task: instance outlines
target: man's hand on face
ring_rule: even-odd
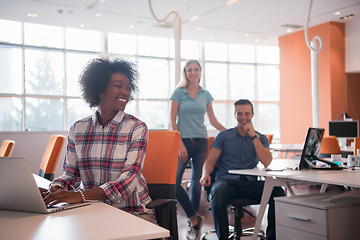
[[[256,133],[254,129],[253,125],[251,121],[248,122],[243,125],[243,129],[247,132],[250,137],[252,137],[256,135]]]

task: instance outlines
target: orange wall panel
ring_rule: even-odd
[[[280,99],[281,143],[301,143],[304,141],[307,127],[313,126],[312,119],[312,101],[311,78],[311,53],[306,44],[303,30],[279,38],[280,56]],[[323,42],[323,48],[318,54],[319,103],[319,108],[320,126],[327,129],[329,120],[336,118],[346,107],[346,93],[345,62],[345,43],[344,34],[345,28],[343,24],[330,22],[313,27],[309,29],[309,36],[310,42],[316,34],[321,37]]]

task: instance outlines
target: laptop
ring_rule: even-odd
[[[69,209],[89,205],[90,202],[70,204],[66,203],[57,204],[56,206],[48,207],[45,204],[29,166],[27,160],[23,157],[0,157],[0,209],[5,210],[9,210],[29,212],[40,213],[51,213]]]
[[[325,130],[322,128],[313,128],[309,127],[307,133],[303,148],[302,154],[300,159],[299,168],[300,170],[303,169],[329,170],[340,170],[344,168],[339,166],[337,164],[331,161],[324,159],[318,157],[318,156],[320,149],[321,143],[324,133]],[[326,166],[319,166],[315,163],[318,161],[326,164],[324,165]]]

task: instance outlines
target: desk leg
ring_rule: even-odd
[[[261,223],[263,219],[264,214],[273,189],[276,186],[283,186],[284,184],[284,180],[274,178],[270,177],[265,177],[265,182],[262,196],[259,209],[258,214],[256,219],[254,232],[252,238],[252,240],[256,240],[258,234],[260,229]]]
[[[320,193],[325,193],[328,186],[328,184],[322,184],[321,186]]]

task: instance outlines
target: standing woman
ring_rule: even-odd
[[[206,127],[204,124],[204,116],[207,112],[210,123],[219,131],[226,129],[217,120],[214,114],[212,104],[213,98],[209,92],[200,86],[201,68],[200,63],[196,60],[188,60],[185,64],[183,71],[184,75],[182,83],[176,88],[171,97],[171,129],[180,131],[181,137],[176,182],[176,198],[184,210],[189,220],[189,228],[187,232],[187,237],[200,239],[203,217],[198,215],[198,211],[201,195],[201,184],[199,183],[202,173],[202,167],[207,155],[207,151],[208,139]],[[190,199],[185,189],[181,185],[183,174],[190,159],[192,159],[191,164],[192,170],[190,192]]]

